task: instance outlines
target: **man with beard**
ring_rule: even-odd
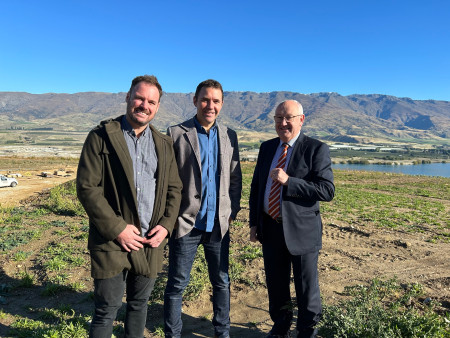
[[[319,207],[319,201],[332,201],[335,190],[328,145],[305,135],[301,130],[305,117],[301,104],[294,100],[288,100],[279,104],[275,112],[275,127],[278,137],[261,144],[252,182],[249,201],[250,211],[250,241],[259,240],[262,244],[265,271],[269,302],[269,313],[274,324],[267,338],[278,338],[291,337],[289,332],[293,315],[290,292],[291,268],[293,272],[298,311],[297,326],[297,338],[315,337],[317,333],[316,325],[320,320],[322,311],[318,278],[318,256],[322,243],[322,224]]]
[[[163,248],[174,226],[180,205],[182,184],[179,178],[173,150],[171,138],[158,132],[150,123],[159,109],[162,89],[155,76],[144,75],[134,78],[126,98],[127,107],[126,114],[103,122],[89,133],[83,147],[77,172],[77,194],[89,218],[90,227],[88,243],[91,259],[91,274],[94,279],[94,294],[95,310],[90,329],[90,337],[112,337],[112,324],[121,305],[125,287],[127,304],[125,322],[125,337],[143,337],[146,320],[148,299],[151,293],[158,273],[162,270]]]
[[[169,128],[168,133],[173,139],[176,159],[183,186],[182,199],[176,228],[169,241],[169,266],[168,279],[164,299],[165,337],[180,337],[182,329],[181,313],[183,292],[188,284],[193,262],[199,245],[203,245],[212,291],[214,337],[229,337],[230,321],[229,315],[230,307],[230,284],[228,271],[229,259],[229,225],[240,209],[240,203],[242,180],[239,158],[237,135],[234,131],[220,124],[216,120],[223,106],[223,89],[218,81],[209,79],[198,84],[193,100],[197,115],[182,123]]]

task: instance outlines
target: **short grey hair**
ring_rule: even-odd
[[[295,102],[297,105],[299,112],[300,115],[304,115],[303,110],[303,108],[301,104],[297,100],[291,99],[290,100],[286,100],[281,102],[277,107],[276,109],[281,106],[287,104],[285,103],[292,101],[290,102]]]

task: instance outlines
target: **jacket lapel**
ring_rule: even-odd
[[[262,174],[261,177],[264,178],[264,187],[266,183],[269,176],[269,172],[271,164],[272,164],[273,158],[275,154],[280,141],[280,139],[279,138],[275,138],[270,141],[267,146],[266,152],[265,156],[265,160],[263,162]]]
[[[163,143],[164,142],[162,138],[157,136],[158,131],[151,125],[148,125],[152,132],[152,137],[155,145],[155,149],[157,157],[157,175],[158,179],[156,180],[155,193],[155,199],[154,204],[155,202],[154,210],[159,210],[160,206],[155,204],[160,203],[162,199],[163,185],[164,187],[166,176],[166,158],[167,154],[166,153],[166,149]],[[154,212],[153,211],[152,218],[150,221],[150,228],[154,224],[156,224],[158,213]]]
[[[127,180],[135,202],[135,205],[137,205],[137,199],[134,181],[134,175],[131,157],[129,153],[128,148],[125,141],[121,127],[120,120],[123,117],[120,117],[114,121],[116,122],[106,124],[105,129],[112,145],[115,150],[121,164],[125,172],[125,179]]]
[[[297,166],[300,162],[304,155],[305,136],[303,132],[300,132],[300,135],[294,144],[291,157],[287,167],[286,171],[288,175],[294,171]]]
[[[227,151],[228,151],[227,147],[230,143],[226,130],[226,128],[222,127],[218,124],[217,123],[218,131],[219,151],[219,164],[220,168],[219,169],[219,173],[222,173],[224,169],[223,168],[223,160],[224,156],[228,154]]]
[[[189,120],[182,126],[185,128],[186,132],[185,134],[187,138],[188,142],[191,147],[197,161],[199,168],[201,168],[201,159],[199,146],[198,137],[196,130],[196,129],[193,118]]]

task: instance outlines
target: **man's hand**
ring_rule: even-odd
[[[126,228],[120,233],[116,239],[122,247],[122,248],[128,252],[132,250],[138,251],[139,249],[143,247],[142,242],[145,240],[140,236],[140,232],[134,225],[130,224],[127,224]]]
[[[271,177],[273,181],[277,181],[278,182],[282,185],[287,185],[287,180],[288,182],[289,177],[285,171],[281,168],[274,168],[270,173],[270,177]]]
[[[251,227],[250,228],[250,241],[253,242],[257,242],[257,227],[255,226]]]
[[[151,229],[147,236],[143,241],[144,244],[148,244],[151,247],[155,248],[159,246],[163,240],[167,237],[168,233],[167,229],[160,225],[156,225],[155,227]]]

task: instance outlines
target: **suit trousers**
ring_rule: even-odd
[[[297,302],[298,313],[297,324],[297,329],[299,333],[298,337],[314,337],[317,332],[314,328],[321,318],[322,310],[318,278],[318,251],[301,255],[293,255],[288,251],[285,241],[283,230],[283,224],[277,222],[267,215],[263,216],[263,238],[262,245],[265,270],[269,301],[269,313],[274,323],[271,333],[273,334],[284,335],[289,331],[293,315],[293,305],[291,301],[290,289],[291,267],[293,271]]]
[[[94,338],[109,338],[112,336],[113,322],[116,317],[117,312],[122,305],[122,299],[126,287],[126,298],[127,304],[125,322],[125,338],[143,338],[147,315],[148,301],[154,286],[156,279],[134,274],[132,271],[125,270],[114,277],[103,279],[94,279],[94,291],[95,313],[92,320],[89,337]]]

